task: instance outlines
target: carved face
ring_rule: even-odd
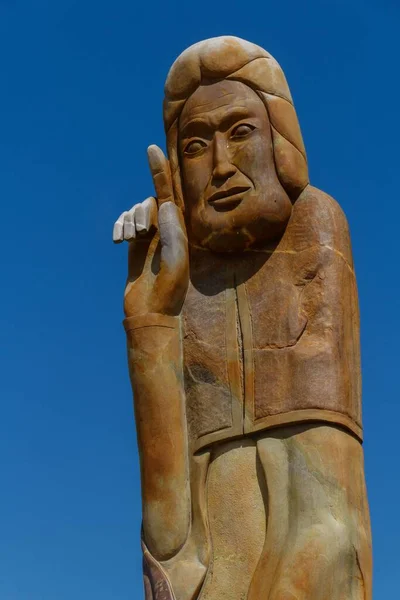
[[[230,251],[241,250],[252,245],[272,240],[281,235],[290,217],[292,205],[277,176],[274,159],[269,118],[263,102],[253,90],[240,82],[225,80],[199,87],[185,104],[179,120],[179,152],[185,210],[190,241],[217,251]]]

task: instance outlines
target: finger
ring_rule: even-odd
[[[152,175],[157,198],[158,204],[160,206],[164,203],[169,201],[174,202],[172,183],[169,163],[161,149],[155,145],[150,145],[147,151],[150,168]]]
[[[164,270],[172,272],[176,270],[182,263],[186,261],[187,249],[187,237],[182,214],[179,208],[172,202],[166,202],[159,207],[158,218],[161,247],[161,258],[160,273]]]
[[[136,206],[129,210],[131,211],[127,211],[124,217],[124,229],[123,236],[126,241],[131,241],[136,238],[135,223],[134,217]]]
[[[149,197],[142,203],[137,206],[135,212],[135,223],[136,233],[139,234],[144,235],[157,227],[157,205],[156,201],[154,197]]]
[[[124,211],[117,220],[114,225],[113,232],[113,242],[116,243],[120,243],[124,241],[124,218],[126,214],[126,211]]]

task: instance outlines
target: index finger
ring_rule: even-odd
[[[125,210],[120,216],[116,222],[115,222],[113,230],[113,242],[117,244],[120,243],[124,241],[124,236],[123,232],[124,226],[124,218],[126,214]]]
[[[161,149],[157,145],[152,145],[147,149],[149,164],[153,179],[157,200],[159,206],[164,203],[170,201],[174,202],[172,182],[169,163]]]

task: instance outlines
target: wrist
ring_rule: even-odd
[[[136,316],[128,317],[123,320],[123,325],[126,332],[147,327],[158,327],[172,329],[178,329],[179,325],[179,316],[174,316],[166,315],[158,313],[144,313]]]

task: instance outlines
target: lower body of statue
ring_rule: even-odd
[[[187,542],[176,557],[158,564],[145,549],[145,578],[146,600],[371,600],[371,548],[369,515],[364,478],[363,452],[359,441],[342,429],[331,425],[315,424],[293,426],[266,431],[255,438],[244,438],[219,444],[194,456],[192,467],[192,527]]]

